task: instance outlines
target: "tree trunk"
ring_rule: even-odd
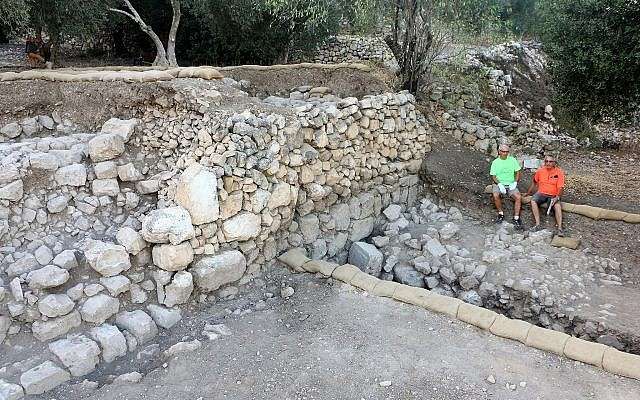
[[[167,49],[167,58],[170,66],[177,67],[178,65],[175,53],[175,49],[177,32],[179,25],[181,17],[181,6],[179,0],[171,0],[173,11],[173,16],[172,23],[169,34]]]

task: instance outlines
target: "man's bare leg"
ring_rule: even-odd
[[[514,216],[519,216],[521,211],[522,197],[520,193],[519,192],[515,192],[517,193],[514,193],[512,197],[513,197],[515,201],[514,210]]]
[[[502,204],[501,198],[499,193],[493,193],[493,197],[495,206],[498,212],[499,213],[503,213]]]
[[[540,213],[538,204],[532,199],[530,204],[531,204],[532,213],[534,217],[535,225],[539,225],[540,223]]]
[[[562,210],[560,202],[553,205],[555,217],[557,228],[562,231]]]

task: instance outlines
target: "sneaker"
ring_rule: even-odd
[[[496,217],[495,223],[498,224],[502,223],[504,220],[504,214],[498,214],[497,219]]]
[[[523,224],[521,218],[518,218],[513,220],[513,223],[516,229],[521,230],[523,230],[524,229]]]
[[[556,234],[556,236],[560,237],[564,237],[565,235],[564,231],[561,229],[557,229]]]
[[[532,232],[537,232],[543,229],[542,228],[539,224],[534,226],[529,229]]]

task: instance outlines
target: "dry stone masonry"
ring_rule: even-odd
[[[317,258],[347,260],[352,244],[364,240],[384,219],[380,214],[390,203],[414,203],[420,189],[417,173],[424,153],[430,150],[430,135],[410,93],[395,93],[344,99],[333,96],[327,88],[298,88],[287,98],[251,99],[231,79],[216,81],[175,79],[173,94],[155,97],[138,106],[136,118],[107,120],[99,133],[89,133],[56,115],[11,122],[2,127],[0,194],[0,349],[31,339],[35,352],[26,369],[9,368],[0,373],[0,388],[8,393],[38,394],[93,372],[101,362],[110,363],[153,342],[161,330],[178,325],[183,305],[212,300],[232,285],[246,283],[290,247],[304,246]],[[11,353],[13,358],[0,361],[0,367],[20,364],[19,353]],[[358,257],[367,258],[371,247],[364,246]],[[379,269],[379,254],[368,262]]]
[[[325,44],[318,48],[312,58],[313,62],[322,63],[361,62],[362,61],[377,61],[393,71],[397,71],[399,68],[398,64],[391,50],[382,37],[377,36],[337,35],[329,39]]]

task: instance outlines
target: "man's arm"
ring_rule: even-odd
[[[519,182],[519,181],[521,177],[521,172],[519,169],[517,172],[516,170],[515,181],[518,182]]]
[[[499,181],[498,181],[496,176],[495,175],[491,175],[491,177],[493,181],[495,184],[499,184]]]

